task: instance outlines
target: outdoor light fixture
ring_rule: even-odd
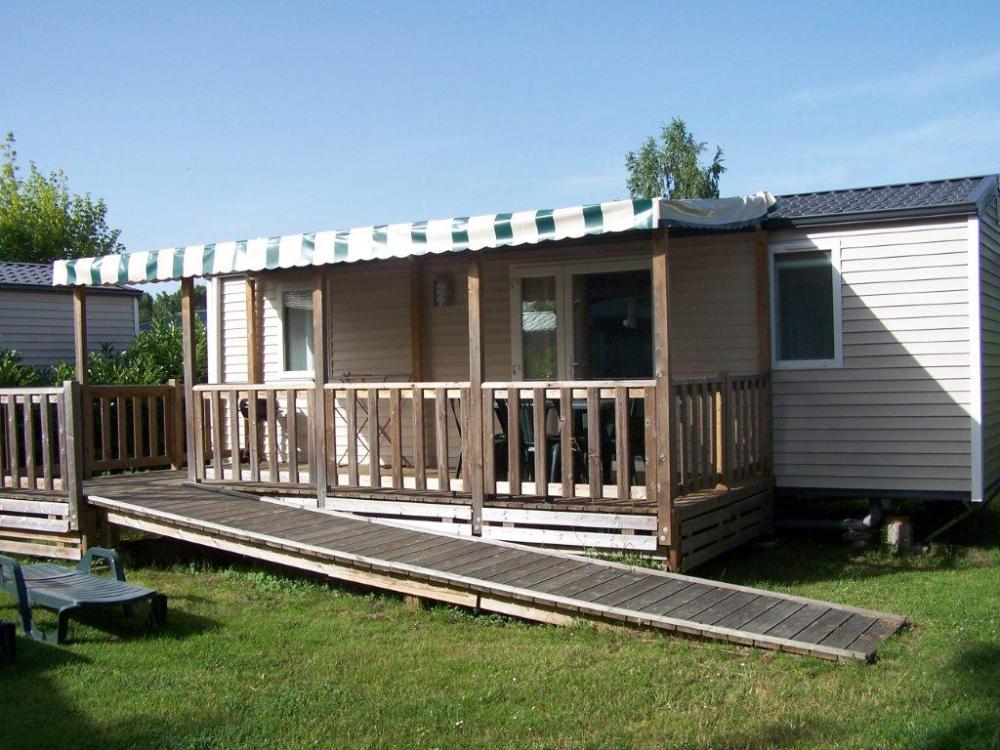
[[[433,307],[440,307],[451,306],[453,299],[453,286],[451,276],[437,276],[433,282]]]

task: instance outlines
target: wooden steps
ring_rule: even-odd
[[[872,660],[879,645],[906,624],[902,617],[687,576],[627,566],[563,553],[542,551],[510,543],[409,529],[338,513],[322,513],[263,502],[252,496],[186,484],[178,472],[158,472],[89,480],[85,486],[91,504],[104,510],[109,522],[408,595],[562,625],[577,617],[651,628],[843,661]]]

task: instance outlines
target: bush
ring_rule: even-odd
[[[105,345],[100,352],[91,352],[88,367],[90,383],[105,385],[146,384],[158,384],[183,377],[183,336],[181,326],[167,321],[153,321],[148,329],[140,332],[126,350],[117,353],[111,346]],[[203,383],[207,372],[207,354],[206,331],[201,321],[195,320],[197,367],[196,380]]]
[[[45,379],[39,370],[23,363],[22,356],[18,351],[10,349],[0,349],[0,387],[27,387],[39,385]]]

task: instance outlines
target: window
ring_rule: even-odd
[[[622,261],[520,266],[511,268],[513,378],[520,380],[561,380],[650,378],[653,374],[652,353],[651,277],[649,259],[626,259]]]
[[[830,249],[775,248],[773,252],[771,269],[773,353],[775,367],[788,369],[832,367],[841,365],[841,330],[839,264],[838,248]]]
[[[311,293],[304,291],[287,291],[282,294],[282,323],[284,368],[285,372],[311,372],[313,368],[312,313]]]
[[[521,357],[523,366],[524,378],[531,380],[554,380],[558,378],[558,325],[556,280],[554,276],[525,277],[521,284]]]

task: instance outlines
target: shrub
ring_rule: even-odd
[[[23,363],[22,356],[18,351],[11,349],[0,349],[0,387],[26,387],[38,385],[43,382],[43,377],[41,372],[29,365]]]

